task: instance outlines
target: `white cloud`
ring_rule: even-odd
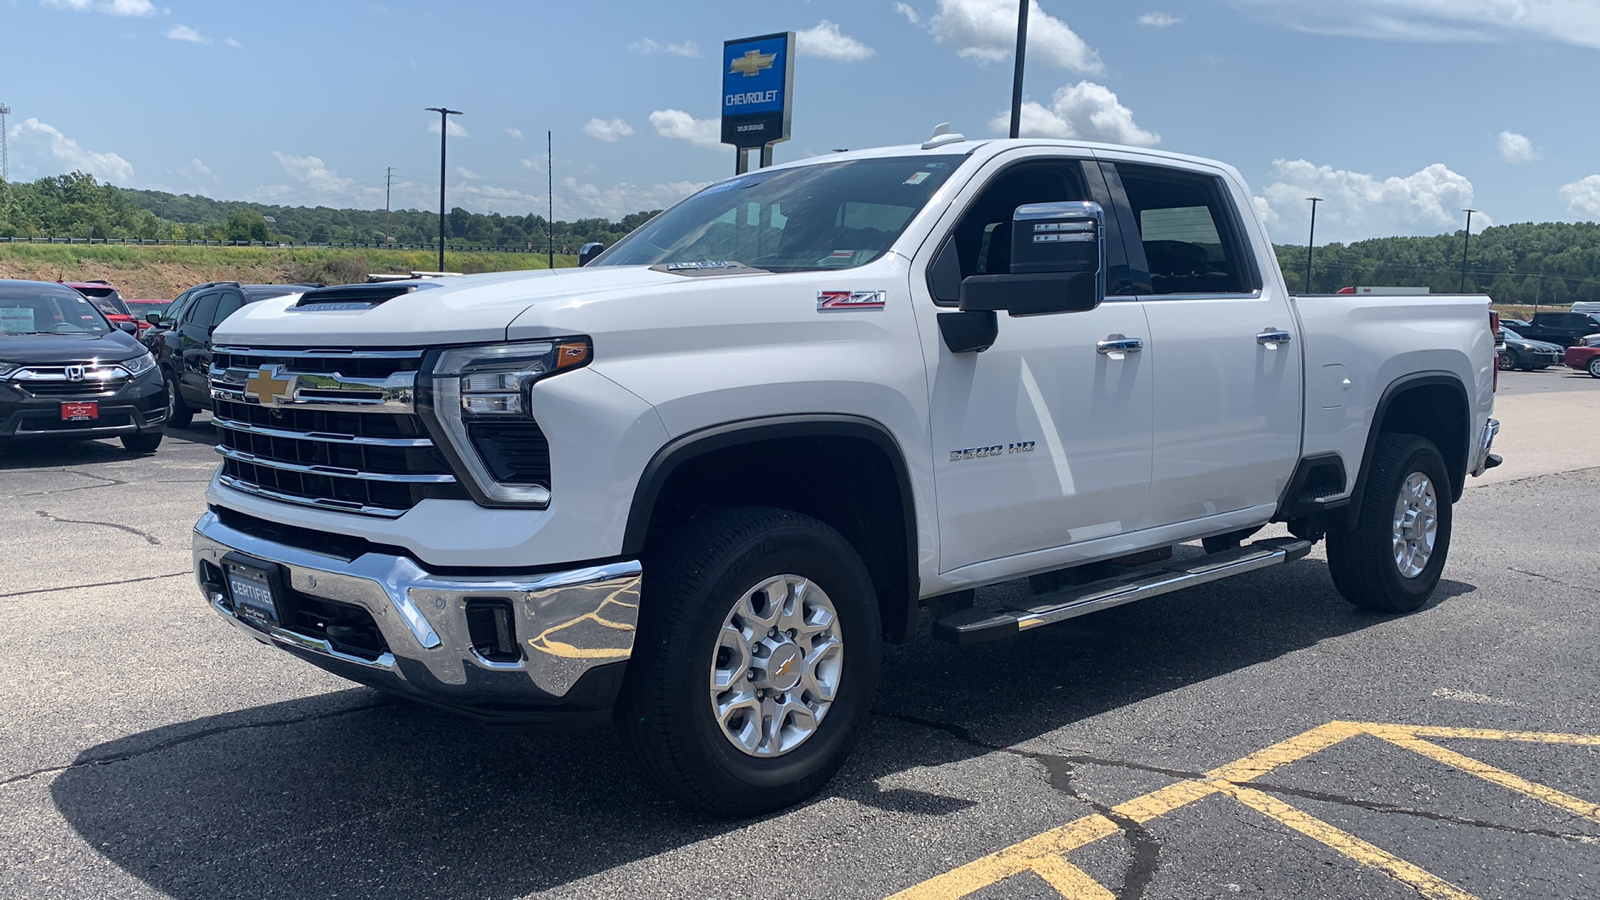
[[[523,132],[517,128],[505,128],[504,130],[506,134],[513,138],[520,140],[524,138]]]
[[[1600,49],[1600,4],[1579,0],[1345,0],[1336,4],[1320,0],[1233,0],[1238,5],[1250,7],[1288,27],[1311,32],[1380,39],[1423,41],[1497,41],[1520,33]]]
[[[103,181],[127,186],[133,178],[133,165],[116,153],[87,150],[52,126],[31,117],[9,129],[9,138],[22,142],[19,148],[26,151],[32,146],[43,145],[52,158],[66,165],[69,170],[79,170],[93,175]],[[20,155],[13,149],[13,155]]]
[[[204,164],[200,159],[194,158],[178,170],[179,173],[194,180],[203,182],[216,180],[211,169]]]
[[[1570,212],[1576,215],[1586,215],[1591,218],[1600,218],[1600,175],[1591,175],[1577,181],[1565,185],[1559,189],[1559,196],[1567,205]]]
[[[1140,15],[1137,20],[1138,24],[1143,26],[1161,28],[1174,27],[1183,21],[1182,17],[1163,12],[1151,12]]]
[[[1516,164],[1531,162],[1537,158],[1537,152],[1529,139],[1518,133],[1503,130],[1498,137],[1498,149],[1503,160],[1509,163]]]
[[[544,172],[548,167],[548,156],[545,154],[541,154],[536,157],[521,159],[521,165],[525,168],[533,171]]]
[[[650,124],[659,136],[668,138],[685,140],[697,147],[716,149],[733,149],[720,143],[720,122],[716,120],[696,120],[685,111],[674,109],[652,111],[649,117]]]
[[[163,33],[165,37],[174,40],[202,44],[212,44],[212,39],[203,35],[197,30],[189,26],[181,24],[176,24]]]
[[[241,42],[231,37],[224,40],[224,44],[230,47],[237,48],[242,46]]]
[[[1464,219],[1463,209],[1472,206],[1474,190],[1471,181],[1438,162],[1408,176],[1383,178],[1314,164],[1303,160],[1273,162],[1275,181],[1266,188],[1257,203],[1267,205],[1263,214],[1274,239],[1301,240],[1309,224],[1309,196],[1324,198],[1318,209],[1318,240],[1350,241],[1389,235],[1437,234],[1461,227]],[[1493,224],[1489,216],[1481,212],[1473,214],[1474,233]]]
[[[563,206],[570,206],[579,216],[600,216],[615,220],[634,212],[663,208],[707,186],[711,182],[697,182],[683,181],[655,184],[647,187],[628,183],[620,183],[609,188],[600,188],[590,183],[581,183],[571,177],[562,180],[557,196],[558,218]]]
[[[481,176],[477,172],[465,167],[457,167],[456,172],[462,178],[473,180],[481,180]]]
[[[630,51],[647,55],[659,53],[665,53],[688,58],[699,58],[702,54],[697,44],[691,40],[664,43],[648,38],[638,41],[632,42],[627,46]]]
[[[1073,139],[1139,146],[1153,146],[1161,140],[1160,135],[1142,128],[1135,123],[1132,111],[1121,103],[1116,94],[1104,86],[1085,81],[1074,85],[1063,86],[1055,92],[1049,107],[1029,100],[1023,104],[1020,131],[1021,136]],[[1009,133],[1009,111],[998,114],[989,124],[992,129],[1001,133]]]
[[[838,25],[824,18],[817,26],[796,33],[796,43],[798,54],[805,56],[812,56],[839,61],[856,61],[872,57],[876,52],[872,47],[842,33]]]
[[[452,118],[448,120],[448,135],[454,137],[468,137],[469,133],[464,127],[459,124]],[[429,123],[427,130],[430,133],[436,135],[440,133],[440,122],[436,119]]]
[[[45,7],[83,12],[94,12],[117,16],[131,17],[156,15],[158,11],[149,0],[74,0],[41,0],[41,5]]]
[[[921,16],[914,8],[903,2],[895,2],[892,7],[913,25],[921,25]]]
[[[592,118],[584,126],[583,131],[590,136],[602,141],[613,143],[625,137],[629,137],[634,134],[634,130],[626,121],[619,119],[604,120],[597,118]]]
[[[938,0],[938,12],[927,25],[937,41],[956,47],[958,55],[986,63],[1010,59],[1015,49],[1018,19],[1018,4],[1012,0]],[[1062,21],[1045,13],[1036,0],[1030,0],[1027,58],[1030,63],[1037,62],[1087,73],[1100,73],[1104,67],[1096,52]]]

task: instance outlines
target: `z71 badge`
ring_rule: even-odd
[[[881,290],[871,291],[818,291],[818,311],[883,309],[886,302],[886,292]]]

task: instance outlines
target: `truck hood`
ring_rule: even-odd
[[[505,341],[510,324],[529,310],[567,310],[610,298],[651,296],[703,286],[707,280],[740,280],[769,277],[763,274],[726,275],[707,279],[664,273],[647,268],[618,266],[498,273],[417,281],[417,289],[366,309],[320,309],[287,303],[252,302],[221,324],[213,338],[214,344],[277,347],[409,347]]]

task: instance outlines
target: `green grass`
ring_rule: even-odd
[[[112,283],[127,298],[170,298],[190,286],[209,281],[350,283],[364,281],[368,273],[399,273],[437,268],[438,259],[435,251],[320,248],[284,248],[164,245],[0,244],[0,277],[51,281],[104,279]],[[546,255],[531,253],[471,253],[446,251],[445,267],[449,271],[472,273],[546,268]],[[576,266],[576,256],[556,255],[556,267]]]

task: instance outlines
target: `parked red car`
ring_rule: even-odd
[[[1593,377],[1600,378],[1600,346],[1589,346],[1585,342],[1568,348],[1565,353],[1564,361],[1567,366],[1574,369],[1586,371]]]

